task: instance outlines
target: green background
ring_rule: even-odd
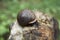
[[[16,19],[16,17],[19,11],[24,9],[28,9],[35,10],[36,9],[42,11],[46,13],[52,14],[52,16],[53,16],[57,19],[60,25],[60,23],[60,0],[0,0],[0,40],[5,40],[9,38],[7,38],[9,34],[9,25],[15,21]],[[60,40],[60,34],[58,37],[58,40]],[[59,24],[59,26],[60,28],[60,26]]]

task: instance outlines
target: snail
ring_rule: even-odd
[[[33,11],[26,9],[21,11],[20,11],[17,16],[17,20],[20,25],[25,26],[30,24],[34,24],[32,23],[36,22],[36,17],[34,13],[33,12]]]

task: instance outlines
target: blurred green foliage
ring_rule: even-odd
[[[32,10],[36,9],[42,11],[46,13],[50,13],[51,14],[58,20],[59,24],[60,24],[60,0],[0,0],[0,40],[7,40],[5,39],[4,39],[4,35],[7,36],[5,34],[9,33],[9,29],[8,29],[10,24],[15,21],[17,14],[19,11],[27,8]],[[58,37],[58,40],[60,39],[60,37]],[[7,37],[7,39],[8,39],[8,38]],[[60,25],[59,25],[59,26],[60,26]]]

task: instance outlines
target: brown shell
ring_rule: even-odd
[[[18,15],[17,16],[17,20],[19,24],[24,26],[29,24],[29,22],[32,22],[33,24],[32,20],[33,22],[36,18],[34,14],[31,10],[26,9],[21,11],[20,11]]]

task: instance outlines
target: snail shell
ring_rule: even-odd
[[[19,13],[17,16],[17,20],[20,25],[25,26],[29,24],[31,24],[35,22],[36,20],[36,18],[33,12],[33,11],[26,9],[24,10],[23,10],[20,12]]]

